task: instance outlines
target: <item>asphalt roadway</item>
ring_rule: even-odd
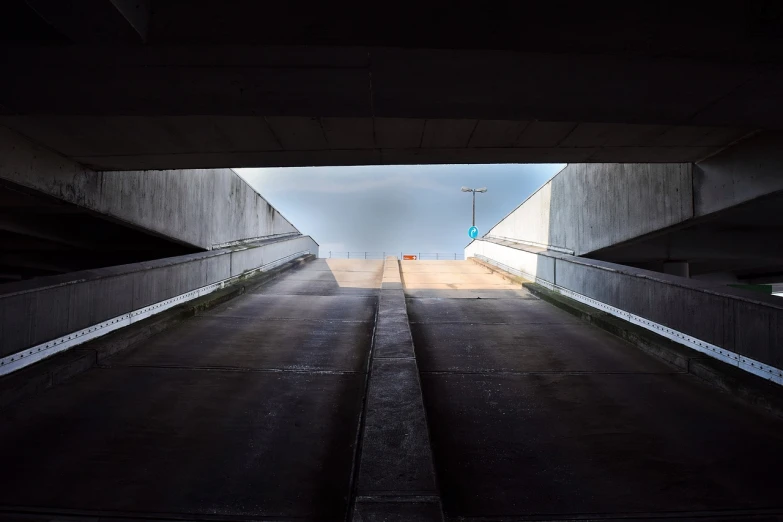
[[[0,520],[344,520],[349,519],[360,448],[365,390],[383,267],[383,261],[317,260],[164,332],[55,388],[0,411]],[[408,316],[420,378],[439,493],[447,520],[598,520],[619,519],[714,520],[783,520],[783,420],[748,406],[599,329],[578,320],[469,261],[401,262]],[[389,447],[398,459],[405,459],[404,447]]]

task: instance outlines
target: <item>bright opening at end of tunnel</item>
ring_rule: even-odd
[[[465,246],[472,240],[467,233],[472,224],[472,194],[462,192],[461,187],[487,188],[487,192],[476,194],[476,225],[481,236],[565,167],[561,164],[494,164],[490,165],[412,165],[236,169],[237,173],[302,231],[317,240],[321,257],[352,257],[380,259],[387,255],[411,254],[424,259],[463,259]]]
[[[516,297],[525,293],[520,284],[522,280],[512,281],[497,274],[483,264],[470,261],[428,260],[401,261],[400,269],[403,287],[412,296],[426,298],[448,297],[453,298],[467,297],[473,298]],[[342,289],[380,289],[380,275],[384,264],[383,260],[328,258],[319,260],[320,265],[316,265],[315,276],[311,273],[294,273],[287,277],[289,281],[296,281],[295,287],[301,287],[304,282],[314,285],[335,285]]]

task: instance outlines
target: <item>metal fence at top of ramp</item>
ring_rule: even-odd
[[[415,252],[390,252],[368,251],[355,251],[345,252],[329,251],[327,252],[322,252],[320,257],[325,258],[355,259],[382,260],[389,256],[393,256],[401,260],[464,260],[464,253],[437,253]]]

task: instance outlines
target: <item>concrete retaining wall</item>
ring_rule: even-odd
[[[769,132],[747,140],[697,164],[570,164],[490,230],[485,237],[515,240],[578,255],[583,255],[727,209],[763,196],[783,191],[783,160],[780,151],[783,146],[783,133]]]
[[[231,169],[156,171],[94,172],[35,144],[0,126],[0,177],[97,212],[133,226],[206,250],[223,246],[230,242],[248,240],[272,235],[298,233],[297,229]]]
[[[531,278],[571,291],[685,334],[730,352],[728,358],[744,369],[753,371],[754,360],[772,367],[771,373],[783,383],[783,372],[773,370],[783,368],[783,301],[776,297],[745,291],[707,282],[686,279],[654,272],[537,249],[507,241],[491,240],[476,240],[465,248],[465,257],[483,256],[522,272]]]
[[[92,326],[110,319],[151,305],[269,264],[295,253],[306,251],[317,256],[319,247],[308,235],[290,238],[273,239],[249,245],[147,262],[72,273],[59,276],[46,277],[3,285],[4,294],[0,296],[0,358],[6,357],[26,349]]]
[[[693,216],[691,185],[691,164],[570,164],[489,231],[486,236],[527,241],[538,245],[557,247],[581,255],[679,223]]]

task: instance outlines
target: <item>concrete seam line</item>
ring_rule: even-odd
[[[238,275],[227,278],[216,282],[120,315],[82,329],[25,349],[0,359],[0,376],[8,374],[56,354],[72,348],[92,339],[98,338],[111,332],[167,310],[173,307],[221,289],[232,283],[249,277],[260,272],[264,272],[301,256],[310,255],[310,251],[301,251],[280,258]]]
[[[783,385],[783,370],[720,347],[645,318],[622,310],[597,300],[541,279],[520,270],[515,270],[524,276],[547,289],[608,313],[614,316],[651,331],[689,348],[763,378],[779,385]],[[498,265],[502,264],[485,256],[477,255],[476,257],[491,264]]]

